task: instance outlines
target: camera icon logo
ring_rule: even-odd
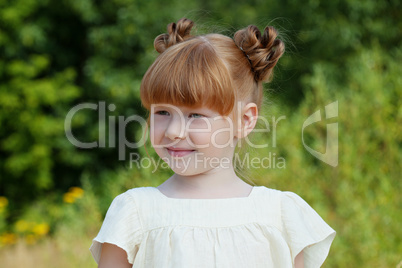
[[[304,130],[306,127],[322,120],[321,115],[321,110],[318,110],[308,117],[303,124],[302,131],[302,139],[303,145],[308,152],[318,159],[331,166],[336,167],[338,164],[338,123],[333,123],[327,124],[326,131],[326,149],[324,153],[317,151],[306,145],[304,138]],[[331,118],[338,117],[338,100],[325,106],[325,118],[327,119]]]

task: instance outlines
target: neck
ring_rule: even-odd
[[[168,196],[172,197],[191,198],[219,198],[240,197],[244,197],[248,196],[252,188],[249,184],[246,183],[236,175],[233,166],[225,168],[216,168],[201,174],[189,176],[184,176],[177,174],[175,174],[162,184],[158,188]]]

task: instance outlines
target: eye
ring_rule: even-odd
[[[189,115],[189,117],[194,118],[199,118],[206,117],[204,115],[196,113],[193,113]]]
[[[170,115],[168,111],[162,110],[160,111],[155,112],[155,114],[160,115],[166,116]]]

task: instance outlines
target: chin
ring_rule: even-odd
[[[200,170],[195,170],[191,168],[186,168],[170,167],[175,174],[182,176],[192,176],[201,174],[202,172],[198,171]]]

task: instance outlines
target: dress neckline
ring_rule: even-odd
[[[257,186],[253,186],[248,196],[244,197],[240,197],[220,198],[177,198],[169,197],[162,193],[159,189],[155,187],[150,187],[152,188],[156,191],[158,195],[165,199],[170,200],[174,200],[193,201],[191,200],[200,201],[211,201],[230,200],[246,200],[251,198],[255,194]]]

